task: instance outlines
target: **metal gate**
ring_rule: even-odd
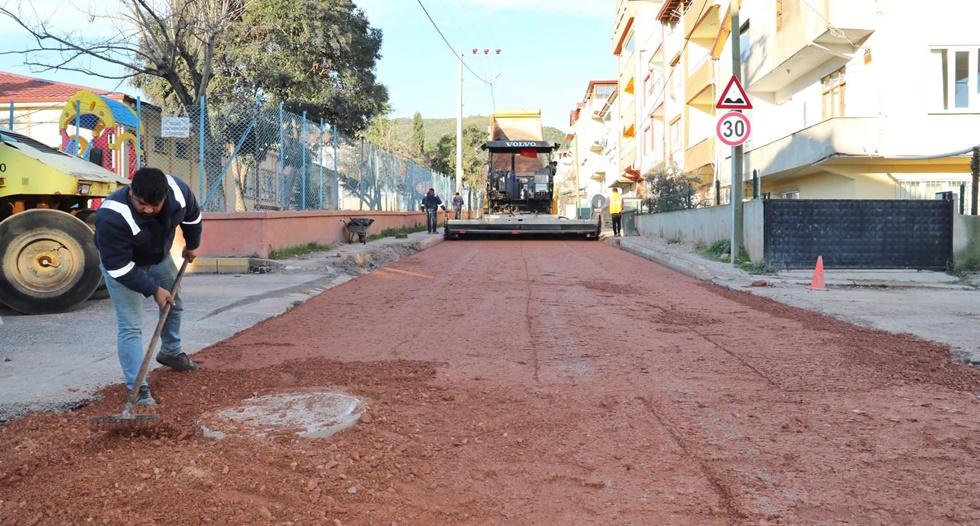
[[[826,269],[892,269],[945,270],[952,265],[953,251],[952,246],[953,204],[951,192],[940,200],[768,200],[764,202],[764,256],[767,263],[778,269],[813,268],[819,255]]]

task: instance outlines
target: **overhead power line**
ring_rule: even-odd
[[[430,22],[453,54],[455,59],[462,60],[459,53],[455,51],[453,47],[446,38],[423,4],[421,0],[417,0],[421,8],[422,8]],[[486,81],[479,75],[467,64],[463,60],[463,66],[475,77],[486,83]]]

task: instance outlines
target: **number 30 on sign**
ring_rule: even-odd
[[[736,112],[729,112],[720,118],[717,125],[717,136],[721,142],[729,146],[735,147],[743,144],[749,136],[751,131],[751,127],[750,122],[744,114]]]

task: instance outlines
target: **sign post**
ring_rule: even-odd
[[[741,70],[740,48],[739,0],[731,3],[732,72],[734,72],[716,104],[715,108],[731,110],[720,119],[716,130],[720,141],[732,147],[731,205],[732,209],[732,226],[730,262],[735,263],[743,243],[742,185],[743,181],[743,144],[748,137],[751,130],[750,122],[739,111],[752,109],[752,105],[738,78]]]

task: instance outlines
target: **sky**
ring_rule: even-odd
[[[353,0],[367,15],[370,25],[383,31],[382,56],[376,67],[379,82],[388,87],[392,118],[411,118],[417,111],[425,118],[454,118],[458,115],[459,53],[463,53],[463,116],[488,115],[495,109],[541,108],[544,124],[566,131],[570,113],[583,98],[590,80],[616,79],[616,62],[611,43],[617,0]],[[96,35],[109,30],[89,21],[77,8],[86,9],[86,0],[78,0],[67,7],[64,1],[35,0],[21,4],[37,10],[54,27]],[[23,64],[22,54],[0,55],[0,70],[30,76],[139,95],[131,88],[114,81],[68,72],[34,72]],[[0,17],[0,49],[19,50],[30,44],[25,32],[4,17]],[[0,0],[0,5],[15,5],[15,0]]]

